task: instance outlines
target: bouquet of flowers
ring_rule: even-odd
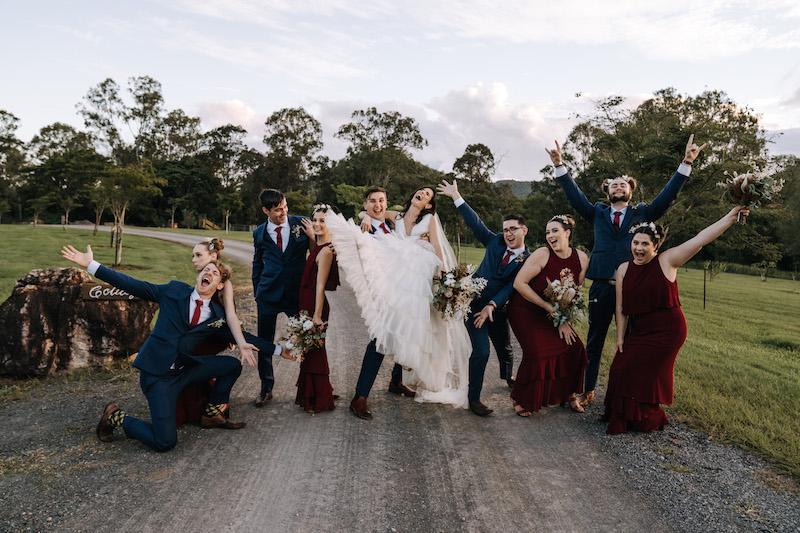
[[[552,315],[554,327],[558,327],[566,323],[573,323],[583,318],[586,307],[584,297],[574,279],[572,271],[568,268],[563,268],[559,274],[559,279],[552,281],[548,280],[548,285],[544,291],[544,295],[553,306],[555,310]]]
[[[311,316],[304,310],[299,315],[289,317],[283,345],[291,354],[295,360],[299,359],[312,348],[322,347],[324,345],[328,323],[318,324],[314,324]]]
[[[473,265],[465,265],[461,264],[440,276],[434,277],[435,291],[433,298],[433,306],[442,314],[445,319],[452,318],[461,319],[469,310],[472,299],[481,293],[488,283],[485,278],[472,278],[472,274],[477,268]]]
[[[739,174],[735,173],[724,182],[716,184],[724,189],[722,199],[736,205],[742,205],[754,208],[761,205],[762,201],[771,201],[776,194],[781,190],[784,184],[784,180],[775,180],[770,174],[770,170],[759,172],[753,164],[753,169],[747,173]],[[739,215],[740,223],[746,224],[746,216]],[[729,172],[725,171],[724,175],[731,176]]]

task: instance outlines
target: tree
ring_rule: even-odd
[[[33,211],[33,222],[34,228],[38,226],[39,215],[44,211],[48,209],[53,203],[53,199],[52,195],[44,195],[36,197],[29,200],[28,204]]]
[[[126,214],[132,202],[146,197],[157,196],[161,194],[160,185],[166,184],[165,180],[157,176],[154,169],[147,159],[141,166],[131,165],[111,169],[102,180],[102,188],[107,195],[114,219],[116,237],[115,242],[115,266],[120,265],[122,258],[122,237]]]
[[[124,101],[118,84],[113,79],[108,78],[87,92],[86,96],[76,106],[78,112],[83,118],[86,126],[100,145],[102,150],[108,153],[119,166],[133,163],[142,164],[144,158],[155,152],[157,144],[156,134],[163,112],[163,99],[160,83],[149,76],[128,78],[128,93],[132,102],[129,106]]]
[[[157,205],[160,213],[165,214],[168,210],[170,214],[170,225],[174,225],[176,210],[181,209],[184,214],[193,213],[204,216],[208,213],[215,211],[215,199],[220,190],[219,181],[213,176],[209,167],[196,157],[186,157],[178,161],[167,161],[158,167],[157,174],[165,183],[162,188],[163,195]]]
[[[179,160],[184,157],[195,156],[199,151],[202,137],[201,128],[201,119],[197,117],[189,117],[181,108],[170,112],[157,124],[154,134],[154,146],[151,154],[154,161],[158,162]]]
[[[352,122],[341,126],[335,136],[351,143],[347,153],[378,151],[386,149],[398,150],[407,155],[410,149],[422,150],[429,142],[422,137],[416,119],[402,116],[399,112],[394,111],[383,113],[378,113],[374,106],[365,110],[355,110],[351,116]]]
[[[495,159],[490,149],[483,144],[471,144],[466,147],[464,154],[457,159],[453,165],[453,172],[456,177],[472,184],[487,184],[491,182],[491,178],[495,171]]]
[[[248,170],[242,166],[242,154],[249,151],[243,140],[247,132],[243,127],[231,124],[226,124],[210,131],[203,136],[202,141],[203,148],[198,157],[211,169],[212,173],[224,187],[232,186],[238,189]]]
[[[32,175],[40,195],[46,195],[51,199],[52,203],[58,206],[64,214],[63,223],[68,226],[70,212],[75,208],[82,205],[82,198],[87,195],[91,186],[101,180],[108,168],[108,162],[106,158],[98,154],[93,150],[79,150],[77,151],[54,155],[41,164],[33,168]]]
[[[24,146],[21,140],[17,138],[16,132],[19,127],[19,119],[11,113],[0,109],[0,201],[6,202],[10,209],[12,204],[16,203],[18,208],[18,215],[21,221],[22,213],[22,202],[17,200],[16,191],[22,177],[22,170],[25,164]]]
[[[217,199],[217,204],[222,211],[224,216],[224,222],[225,232],[228,233],[229,229],[229,220],[230,214],[234,211],[242,208],[243,204],[239,194],[235,192],[228,192],[219,196]]]
[[[68,124],[57,122],[40,129],[39,133],[32,138],[27,148],[32,159],[40,164],[53,157],[69,152],[75,152],[92,149],[92,139],[86,132],[80,132]]]
[[[263,140],[269,149],[267,155],[287,159],[288,181],[294,185],[287,190],[299,188],[302,182],[306,180],[315,155],[322,149],[322,130],[319,121],[305,111],[303,107],[297,108],[284,108],[273,113],[265,122],[265,134]]]

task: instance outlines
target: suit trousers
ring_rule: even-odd
[[[284,311],[287,315],[296,315],[300,312],[297,308],[278,311],[273,310],[269,311],[263,311],[259,306],[258,313],[258,337],[272,343],[274,342],[276,327],[277,315]],[[274,386],[274,382],[273,355],[271,351],[259,350],[258,355],[258,370],[261,383],[261,395],[271,392]]]
[[[227,356],[205,356],[201,363],[188,365],[162,376],[158,376],[140,371],[140,386],[148,402],[151,418],[149,423],[131,416],[126,415],[122,426],[126,436],[140,441],[154,450],[164,452],[174,448],[177,442],[176,413],[177,399],[184,387],[190,384],[204,382],[217,378],[209,399],[209,404],[223,404],[229,402],[231,389],[241,373],[242,366],[238,358]]]
[[[589,322],[589,328],[586,345],[588,361],[585,374],[585,391],[593,391],[596,387],[604,344],[610,324],[615,315],[616,303],[616,291],[615,286],[605,283],[594,281],[589,290],[588,318]]]
[[[513,368],[513,353],[510,342],[510,336],[507,309],[507,305],[494,311],[492,323],[488,321],[480,328],[475,327],[474,322],[473,312],[469,313],[466,323],[467,330],[472,344],[472,351],[469,361],[469,378],[468,399],[472,402],[479,402],[482,389],[483,380],[490,353],[490,340],[496,351],[500,368],[500,379],[507,379],[512,376]]]
[[[356,387],[356,396],[367,398],[369,395],[385,355],[377,351],[376,341],[374,338],[368,345],[365,351],[361,369]],[[395,363],[392,370],[391,377],[392,381],[398,384],[402,382],[402,367]]]

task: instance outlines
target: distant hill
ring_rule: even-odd
[[[525,198],[530,194],[531,188],[531,181],[522,181],[507,179],[505,180],[497,180],[496,184],[511,184],[513,194],[517,197],[521,199]]]

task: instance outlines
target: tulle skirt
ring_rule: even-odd
[[[376,341],[378,351],[394,358],[395,362],[404,367],[404,382],[418,388],[416,398],[420,402],[448,403],[458,407],[467,407],[468,363],[471,345],[465,326],[460,320],[445,320],[432,306],[433,291],[432,280],[441,270],[441,263],[437,256],[425,246],[426,242],[399,238],[390,234],[369,234],[361,232],[360,228],[340,215],[329,212],[326,217],[340,270],[353,289],[370,334]]]

